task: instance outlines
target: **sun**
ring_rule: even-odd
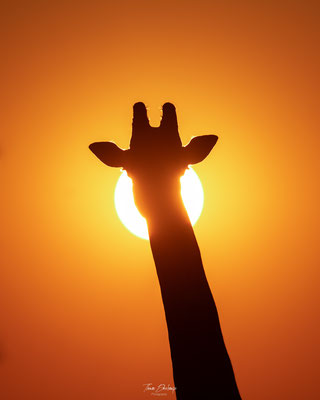
[[[124,170],[117,181],[114,198],[116,211],[121,221],[127,229],[135,235],[143,239],[149,240],[148,230],[146,221],[139,212],[135,205],[132,188],[132,181]],[[194,225],[200,216],[203,208],[204,196],[202,185],[198,175],[190,166],[181,178],[181,195],[192,225]]]

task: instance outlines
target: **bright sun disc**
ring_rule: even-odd
[[[135,205],[132,188],[132,181],[127,175],[126,171],[123,171],[117,182],[115,190],[115,207],[118,215],[121,221],[128,230],[138,237],[148,240],[149,238],[147,224],[145,218],[142,217]],[[197,174],[189,167],[181,178],[181,195],[192,225],[194,225],[198,219],[203,209],[204,196],[201,182]]]

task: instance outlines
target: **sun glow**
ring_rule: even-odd
[[[117,182],[115,190],[115,207],[118,215],[121,221],[128,230],[138,237],[149,240],[147,224],[146,221],[139,212],[135,205],[132,189],[132,181],[127,175],[126,171],[123,171]],[[194,225],[200,216],[203,208],[204,196],[202,185],[198,176],[190,166],[181,178],[181,195],[192,225]]]

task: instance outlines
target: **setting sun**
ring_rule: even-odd
[[[146,221],[139,212],[135,205],[132,189],[132,182],[125,171],[123,171],[116,185],[114,198],[116,211],[121,221],[128,230],[138,237],[149,240],[147,224]],[[200,216],[203,208],[204,198],[203,190],[201,182],[198,176],[193,169],[190,167],[180,179],[181,183],[181,193],[183,202],[185,206],[191,222],[193,226]]]

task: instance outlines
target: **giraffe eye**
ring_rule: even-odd
[[[116,185],[114,197],[116,210],[119,217],[124,226],[132,233],[140,238],[149,240],[147,225],[146,221],[139,212],[135,204],[132,188],[132,181],[128,176],[126,171],[122,171],[120,176]],[[191,222],[193,226],[200,216],[203,208],[204,196],[202,185],[198,176],[194,170],[190,167],[180,179],[181,183],[181,193],[183,202],[185,206]]]

